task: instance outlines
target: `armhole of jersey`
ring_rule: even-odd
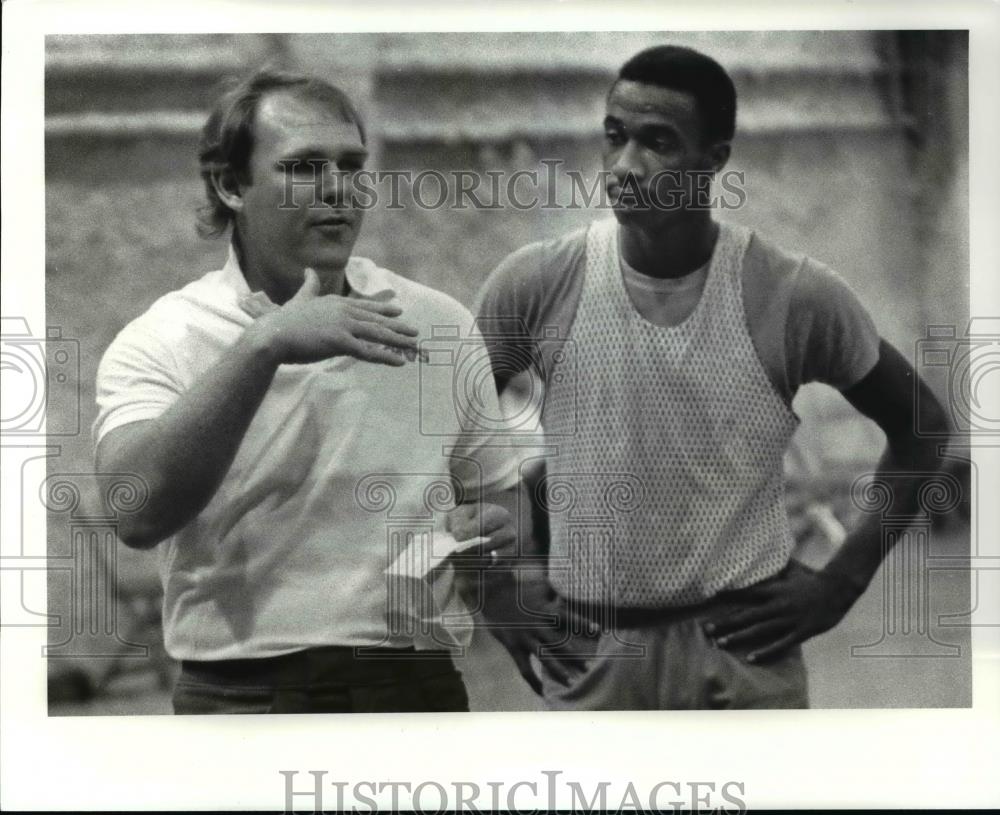
[[[586,230],[571,233],[564,238],[567,244],[560,246],[561,241],[547,247],[542,259],[540,268],[542,295],[536,323],[528,327],[537,341],[553,338],[551,330],[556,329],[556,339],[565,341],[569,337],[582,294],[586,262]]]
[[[803,259],[773,249],[754,232],[746,252],[743,269],[743,302],[748,331],[762,367],[776,392],[789,407],[792,403],[797,387],[789,373],[789,360],[786,341],[789,312],[794,285],[800,271]]]

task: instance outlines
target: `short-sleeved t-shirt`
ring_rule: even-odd
[[[457,482],[467,498],[515,485],[518,478],[516,461],[470,416],[499,414],[496,391],[480,382],[475,393],[455,389],[453,372],[465,355],[482,356],[482,342],[472,334],[472,314],[453,299],[355,256],[345,269],[352,291],[401,306],[406,320],[420,329],[425,361],[392,368],[341,356],[313,364],[280,366],[219,488],[203,512],[159,548],[164,589],[164,623],[167,651],[177,659],[204,660],[267,657],[321,645],[402,646],[414,644],[416,632],[387,629],[393,585],[385,569],[407,542],[441,529],[444,512],[456,502],[451,486]],[[225,267],[159,299],[148,311],[123,329],[104,355],[97,376],[96,442],[121,425],[157,418],[214,365],[253,320],[243,305],[250,292],[232,250]]]
[[[787,252],[754,231],[744,260],[743,281],[744,308],[751,337],[763,366],[779,394],[790,402],[801,384],[821,381],[842,391],[858,383],[878,362],[880,339],[872,319],[846,282],[828,267],[808,257]],[[586,230],[579,230],[553,240],[530,244],[507,256],[491,274],[479,296],[478,317],[492,355],[504,361],[494,368],[501,391],[517,372],[512,360],[527,359],[528,355],[507,353],[507,346],[526,342],[551,343],[554,336],[565,340],[571,333],[581,293],[585,264]],[[646,283],[654,298],[675,287],[680,297],[690,297],[690,286],[697,286],[703,268],[690,274],[690,280],[671,281],[663,285],[651,279]],[[635,271],[625,267],[622,271],[633,300],[637,294]]]

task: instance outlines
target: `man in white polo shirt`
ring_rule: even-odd
[[[456,300],[351,255],[363,216],[352,204],[351,174],[363,168],[366,153],[363,123],[345,95],[325,82],[302,76],[261,71],[221,98],[203,130],[200,157],[208,200],[202,219],[203,231],[232,234],[226,266],[162,298],[124,329],[109,347],[98,371],[97,463],[100,471],[136,473],[148,484],[148,501],[119,528],[126,545],[159,550],[163,589],[166,650],[183,665],[173,704],[177,713],[315,712],[467,709],[468,696],[449,653],[400,624],[413,609],[399,598],[413,587],[387,574],[391,560],[433,526],[440,540],[448,530],[459,540],[485,535],[487,550],[511,540],[509,515],[497,505],[477,503],[517,485],[516,465],[475,428],[462,424],[462,394],[453,394],[451,367],[423,365],[418,342],[437,326],[455,327],[469,349],[472,317]],[[391,535],[386,518],[415,520],[412,534],[397,522]],[[497,401],[494,390],[477,398]]]

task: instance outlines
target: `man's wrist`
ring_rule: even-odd
[[[870,582],[870,576],[861,574],[853,569],[845,569],[839,564],[832,562],[818,573],[821,578],[834,588],[839,596],[848,596],[852,601],[862,595]]]
[[[268,368],[276,369],[283,362],[280,338],[280,332],[268,314],[257,320],[246,329],[240,339],[239,343],[241,351],[247,355],[252,363]]]

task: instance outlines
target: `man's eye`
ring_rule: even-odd
[[[657,152],[669,152],[677,148],[677,144],[676,139],[669,137],[655,137],[649,143],[649,147]]]
[[[617,146],[625,143],[626,139],[625,135],[621,131],[613,130],[605,130],[605,139],[609,144]]]
[[[298,160],[288,163],[287,167],[294,176],[298,178],[312,178],[318,176],[325,169],[327,162],[320,160]]]

